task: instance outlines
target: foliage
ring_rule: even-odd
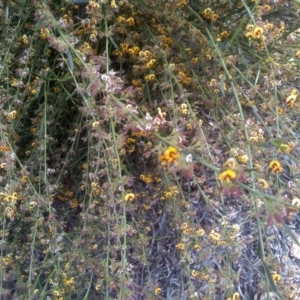
[[[2,284],[1,297],[7,299],[253,299],[256,293],[275,295],[280,299],[297,299],[295,262],[288,258],[289,246],[298,240],[290,228],[295,222],[299,205],[299,103],[299,47],[298,4],[287,1],[270,4],[254,1],[132,0],[90,1],[86,4],[58,1],[10,1],[1,2],[0,97],[1,118],[0,135],[0,152],[1,266],[0,279]]]

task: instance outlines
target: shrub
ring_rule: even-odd
[[[2,9],[0,89],[1,120],[0,207],[2,212],[1,261],[2,299],[252,299],[257,295],[280,296],[284,299],[298,299],[294,276],[296,270],[292,259],[287,259],[290,248],[297,244],[297,235],[291,231],[297,222],[299,185],[298,137],[299,33],[297,25],[298,4],[285,1],[275,4],[265,4],[258,1],[223,1],[209,5],[204,1],[95,1],[85,3],[54,1],[4,2]]]

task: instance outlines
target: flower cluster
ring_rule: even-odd
[[[216,21],[218,18],[218,14],[214,12],[211,8],[206,8],[202,13],[203,16],[207,19],[212,21]]]
[[[264,31],[262,27],[255,27],[252,25],[247,25],[246,29],[247,31],[246,35],[245,33],[246,38],[256,40],[260,40],[266,38],[263,35]]]

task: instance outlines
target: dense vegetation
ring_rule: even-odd
[[[204,1],[200,0],[96,0],[83,3],[78,1],[0,0],[1,27],[0,70],[0,223],[1,299],[217,299],[291,299],[299,299],[299,248],[300,218],[299,109],[300,27],[299,18],[300,12],[298,3],[283,0],[275,3],[243,0]]]

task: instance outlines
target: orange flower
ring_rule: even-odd
[[[280,163],[277,161],[272,160],[269,165],[270,170],[271,168],[272,173],[276,173],[275,174],[279,173],[283,171],[283,169]]]
[[[218,178],[220,181],[224,181],[228,183],[236,178],[237,175],[235,171],[231,169],[229,169],[221,173],[218,177]]]
[[[163,155],[160,155],[159,159],[165,164],[172,163],[179,159],[180,155],[178,151],[175,147],[171,146],[169,146],[166,151],[165,151]]]

